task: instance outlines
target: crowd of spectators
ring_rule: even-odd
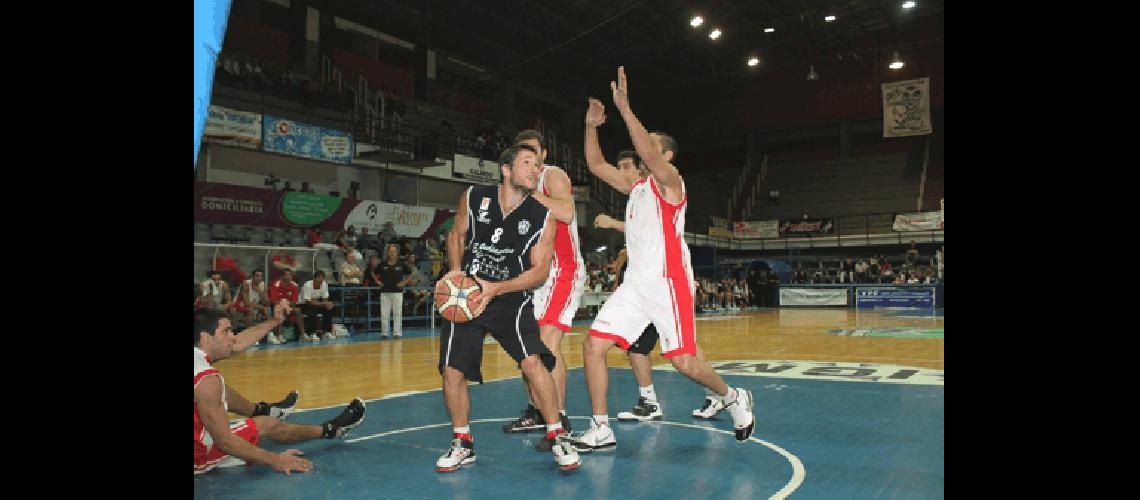
[[[299,102],[309,106],[319,106],[337,109],[347,109],[351,103],[351,96],[333,84],[322,83],[319,78],[291,65],[285,67],[242,54],[221,52],[215,62],[215,78],[221,84],[264,93]]]

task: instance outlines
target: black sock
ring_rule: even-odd
[[[323,428],[322,438],[327,439],[332,439],[336,437],[335,433],[336,429],[331,420],[321,424],[322,430]]]
[[[270,411],[270,406],[265,402],[260,402],[256,404],[254,409],[251,416],[268,416]]]

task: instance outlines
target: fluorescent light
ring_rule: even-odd
[[[766,33],[771,33],[775,31],[775,29],[773,28],[767,28],[763,31]]]
[[[825,21],[827,22],[831,22],[836,20],[836,16],[832,15],[829,15],[825,17]]]
[[[760,60],[756,57],[752,57],[747,61],[748,66],[754,66],[758,65],[759,61]]]
[[[695,16],[690,20],[690,25],[693,27],[698,27],[703,24],[704,20],[701,16]]]
[[[710,33],[709,35],[710,39],[714,40],[718,39],[721,35],[722,34],[721,30],[717,29],[713,29]]]
[[[897,51],[896,50],[893,54],[891,62],[889,65],[889,69],[901,69],[906,64],[902,60]]]
[[[907,1],[902,4],[902,8],[906,9],[910,9],[916,6],[916,2],[912,1]]]

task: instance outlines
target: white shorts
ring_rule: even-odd
[[[613,341],[623,349],[628,349],[630,345],[636,342],[650,323],[654,325],[659,335],[662,356],[668,358],[682,354],[696,355],[695,324],[692,290],[686,278],[668,278],[662,277],[644,281],[627,281],[622,283],[603,305],[589,332],[590,336]]]
[[[578,308],[587,277],[585,271],[579,265],[572,269],[552,267],[545,283],[534,291],[534,314],[539,326],[548,325],[553,325],[559,328],[563,333],[570,331],[570,325]]]

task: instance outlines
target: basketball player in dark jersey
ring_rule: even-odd
[[[454,438],[450,450],[436,462],[438,472],[452,472],[476,460],[469,422],[470,401],[467,380],[482,382],[480,367],[485,334],[489,332],[517,363],[534,390],[538,409],[548,415],[558,415],[558,402],[551,372],[555,365],[555,357],[541,340],[533,310],[531,290],[546,280],[550,269],[555,235],[553,218],[548,209],[530,196],[536,187],[539,170],[536,152],[528,146],[518,145],[505,149],[500,158],[501,181],[499,186],[472,186],[460,198],[456,222],[448,238],[449,273],[443,279],[473,276],[481,287],[481,294],[468,303],[475,317],[462,325],[444,320],[439,361],[445,402],[452,421]],[[565,471],[577,468],[582,462],[560,421],[555,420],[546,424],[547,436],[553,443],[551,450],[559,469]]]

